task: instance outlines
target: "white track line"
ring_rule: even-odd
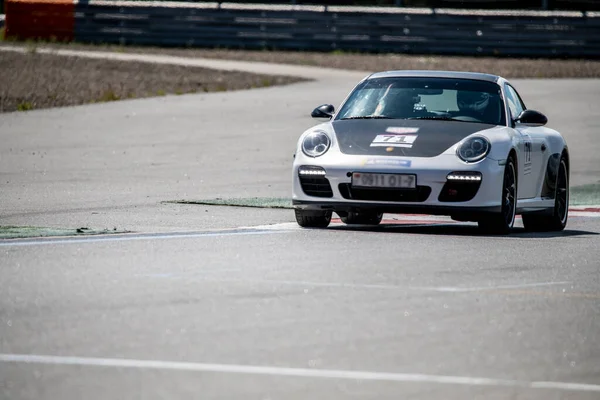
[[[600,392],[600,385],[563,382],[523,381],[488,378],[419,374],[375,372],[365,371],[333,370],[277,367],[242,365],[237,365],[149,360],[99,358],[39,355],[10,354],[0,354],[0,362],[5,362],[35,364],[68,365],[146,369],[155,369],[185,371],[281,376],[287,376],[309,378],[325,378],[349,380],[362,380],[388,382],[402,382],[481,386],[495,386],[574,391]]]
[[[569,213],[569,217],[579,217],[596,218],[600,217],[600,213],[599,212],[591,211],[581,211],[575,210],[571,211],[570,209]]]
[[[407,286],[380,284],[367,284],[336,282],[319,282],[313,281],[291,280],[256,279],[234,278],[214,278],[203,276],[193,276],[185,275],[179,276],[175,275],[171,275],[167,278],[176,279],[196,279],[200,281],[210,282],[227,283],[253,284],[278,285],[308,287],[314,287],[356,289],[394,290],[399,291],[425,291],[449,293],[462,293],[514,289],[562,285],[569,285],[574,282],[568,281],[539,282],[518,284],[481,287],[433,287]],[[160,277],[165,277],[163,273]]]
[[[91,236],[83,238],[76,238],[70,237],[46,239],[42,238],[30,239],[17,239],[4,241],[0,241],[0,247],[17,246],[29,246],[55,244],[74,244],[104,242],[153,240],[176,239],[196,238],[205,237],[233,236],[258,235],[281,233],[288,232],[284,230],[251,230],[235,231],[231,231],[198,232],[161,234],[137,234],[97,236]]]
[[[344,77],[352,79],[362,79],[371,72],[367,71],[358,71],[333,68],[275,63],[212,59],[208,58],[178,56],[148,53],[144,54],[134,53],[122,53],[106,51],[74,50],[70,49],[46,47],[42,46],[30,48],[23,46],[1,45],[0,52],[7,51],[22,53],[27,53],[31,52],[70,57],[78,57],[130,62],[140,62],[158,64],[178,65],[188,67],[198,67],[216,70],[236,71],[277,75],[293,76],[313,80],[321,80]]]
[[[573,284],[569,281],[558,281],[556,282],[546,282],[530,283],[507,285],[503,285],[487,287],[474,287],[470,288],[458,287],[423,287],[417,288],[423,290],[429,290],[445,292],[455,292],[459,293],[462,292],[485,291],[494,290],[515,289],[519,289],[526,288],[547,286],[562,285]]]
[[[244,226],[221,231],[191,232],[183,232],[159,234],[146,233],[140,234],[131,234],[105,235],[81,237],[66,236],[62,237],[44,238],[0,239],[0,247],[15,246],[28,246],[54,244],[73,244],[116,241],[149,240],[160,239],[191,238],[221,236],[250,235],[259,235],[271,233],[283,233],[304,230],[293,222],[253,226]],[[383,225],[420,225],[443,224],[455,224],[456,222],[445,216],[423,215],[401,215],[393,214],[393,218],[382,221]],[[569,210],[570,216],[579,217],[600,217],[600,212]],[[332,219],[331,228],[347,226],[338,219]]]

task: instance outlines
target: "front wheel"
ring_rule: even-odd
[[[502,204],[500,213],[490,215],[477,222],[479,226],[485,233],[500,234],[504,234],[508,233],[514,224],[516,213],[517,191],[517,180],[514,159],[510,156],[505,167],[502,190]]]
[[[307,228],[326,228],[330,223],[332,215],[332,211],[314,211],[294,209],[297,223],[302,227]]]
[[[561,157],[557,176],[555,192],[555,204],[551,215],[523,214],[523,223],[526,230],[532,232],[555,231],[562,231],[566,227],[568,216],[569,194],[568,171],[565,159]]]

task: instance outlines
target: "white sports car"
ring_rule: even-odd
[[[569,190],[569,155],[566,143],[560,133],[545,126],[547,118],[539,112],[528,109],[514,87],[504,78],[483,73],[423,71],[391,71],[373,74],[363,79],[346,98],[336,114],[333,105],[325,104],[315,109],[311,116],[325,121],[303,133],[298,142],[293,164],[293,202],[297,223],[303,227],[328,227],[333,211],[347,224],[379,224],[384,213],[415,213],[447,215],[458,221],[476,221],[483,230],[492,233],[507,233],[513,226],[516,214],[522,214],[525,229],[535,231],[560,231],[567,225]]]

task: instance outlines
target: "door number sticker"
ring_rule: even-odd
[[[532,143],[528,141],[524,143],[525,153],[525,163],[531,163],[531,157],[532,147]]]
[[[528,140],[524,142],[524,163],[523,174],[526,175],[530,174],[532,171],[532,145],[531,141]]]
[[[370,145],[370,147],[398,147],[411,148],[416,139],[417,139],[418,135],[411,135],[389,134],[383,134],[381,135],[377,135]]]

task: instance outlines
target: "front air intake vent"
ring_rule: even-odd
[[[333,195],[332,189],[328,179],[322,176],[300,176],[299,178],[302,189],[306,195],[310,196],[331,198]]]
[[[339,189],[342,196],[346,199],[370,201],[391,202],[422,202],[428,199],[431,192],[431,188],[427,186],[417,186],[416,190],[383,189],[378,189],[370,188],[366,189],[360,188],[352,188],[351,184],[347,183],[339,184]]]
[[[463,202],[472,200],[477,193],[481,184],[481,181],[457,181],[448,180],[445,184],[440,193],[438,199],[441,202]]]

